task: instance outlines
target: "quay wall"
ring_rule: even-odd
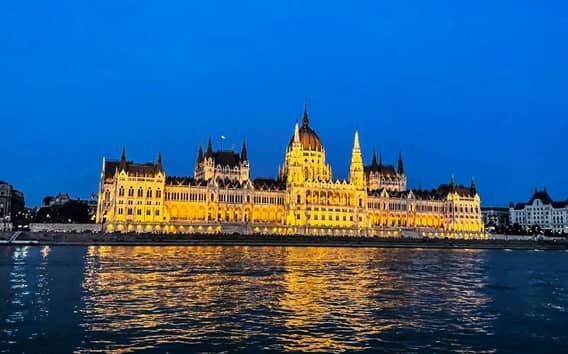
[[[517,250],[568,250],[568,239],[508,239],[504,240],[494,239],[448,239],[389,237],[335,236],[275,235],[225,235],[199,234],[195,235],[142,233],[143,234],[104,233],[41,232],[22,232],[13,244],[56,245],[96,245],[153,246],[291,246],[314,247],[351,247],[449,249],[486,249]],[[4,239],[2,243],[7,244]]]
[[[101,232],[103,227],[99,224],[90,223],[92,224],[66,223],[31,223],[29,226],[31,232],[74,232],[78,233],[95,232]]]

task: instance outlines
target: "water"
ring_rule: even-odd
[[[0,352],[52,353],[129,352],[293,352],[471,352],[475,353],[568,352],[568,252],[418,250],[268,247],[0,247]]]

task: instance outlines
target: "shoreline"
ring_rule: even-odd
[[[552,240],[490,240],[441,239],[390,238],[368,237],[331,237],[260,235],[243,236],[239,235],[185,235],[143,234],[139,235],[123,234],[62,233],[44,233],[22,232],[16,239],[10,242],[9,235],[0,235],[0,246],[24,245],[75,246],[239,246],[262,247],[313,247],[382,248],[435,249],[458,249],[462,250],[475,249],[522,250],[547,250],[568,251],[568,240],[564,239]]]

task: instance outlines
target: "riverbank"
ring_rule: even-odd
[[[10,243],[11,234],[5,233],[0,235],[0,244],[57,245],[113,245],[136,246],[178,246],[182,245],[193,246],[289,246],[312,247],[364,247],[387,248],[420,248],[443,249],[499,249],[522,250],[568,250],[568,240],[563,239],[553,240],[521,240],[517,239],[509,240],[492,240],[432,239],[367,237],[332,236],[272,235],[199,235],[143,234],[45,233],[22,232],[17,238]]]

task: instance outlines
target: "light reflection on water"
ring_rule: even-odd
[[[5,295],[0,346],[3,352],[37,351],[37,343],[56,345],[49,341],[60,331],[67,330],[75,339],[54,349],[79,352],[110,351],[118,353],[140,350],[226,352],[242,351],[333,352],[358,351],[436,352],[445,351],[478,352],[512,352],[526,347],[559,349],[568,343],[568,337],[561,328],[568,302],[566,265],[548,274],[550,258],[567,258],[566,254],[553,253],[547,258],[542,253],[510,252],[277,247],[91,247],[14,248],[0,251],[0,270],[10,270],[6,280],[0,275],[0,295]],[[523,337],[516,344],[502,340],[504,334]],[[530,321],[536,325],[548,324],[546,333],[525,323]],[[523,258],[529,266],[518,267]],[[56,329],[51,323],[60,322]]]

